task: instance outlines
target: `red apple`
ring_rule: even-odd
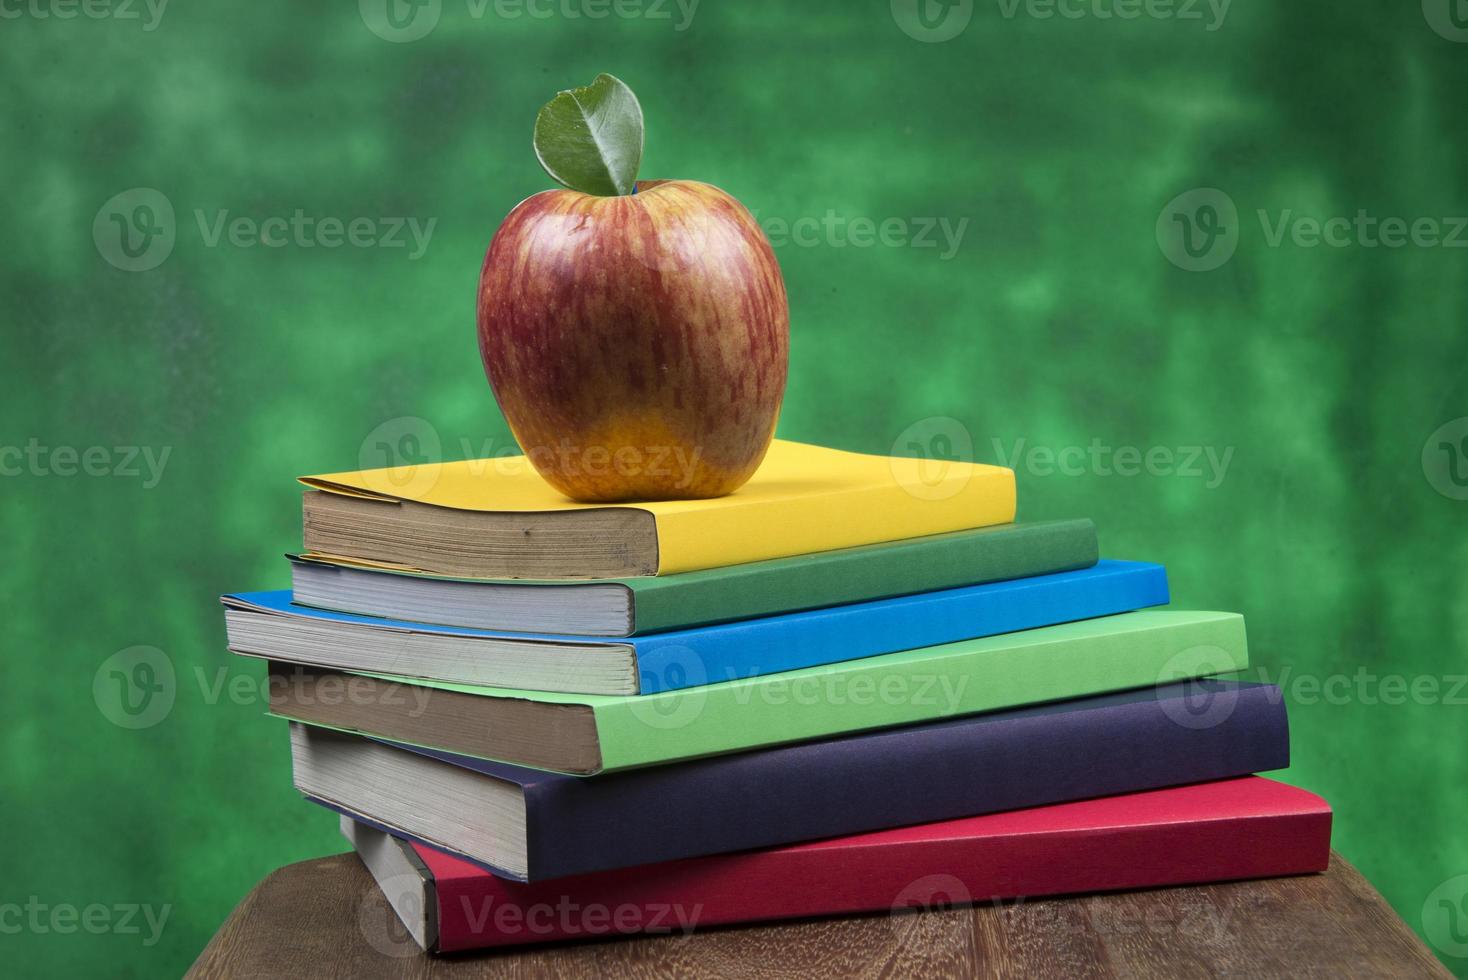
[[[558,490],[580,501],[703,498],[728,494],[746,482],[760,464],[772,439],[787,380],[789,313],[784,282],[772,249],[753,217],[734,197],[711,185],[688,181],[643,181],[632,196],[594,196],[567,189],[545,191],[524,201],[507,216],[489,246],[481,272],[477,310],[480,351],[493,391],[514,435],[539,473]]]

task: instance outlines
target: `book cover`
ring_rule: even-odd
[[[669,575],[592,580],[622,589],[628,609],[625,625],[593,635],[622,636],[646,634],[776,614],[1087,568],[1100,560],[1096,530],[1090,519],[1008,524]],[[307,604],[358,614],[494,630],[514,628],[496,620],[496,604],[504,602],[502,590],[530,590],[574,601],[586,592],[588,583],[559,580],[470,579],[431,575],[320,556],[290,556],[294,566],[308,565],[341,575],[384,576],[384,583],[375,583],[378,601],[356,605],[312,601]],[[403,591],[424,580],[449,588],[465,610],[459,621],[428,619],[421,612],[427,604],[413,604]]]
[[[272,713],[276,716],[482,758],[583,775],[958,716],[1237,671],[1249,664],[1243,616],[1225,612],[1145,610],[875,657],[640,696],[571,695],[403,680],[271,664],[269,683]],[[691,656],[679,669],[703,672],[703,665]]]
[[[334,798],[315,795],[297,772],[297,787],[317,802],[475,861],[504,877],[536,880],[842,835],[1284,769],[1290,764],[1285,702],[1276,686],[1229,681],[1200,681],[1112,694],[583,779],[370,740],[303,726],[292,736],[298,755],[320,739],[340,761]],[[523,797],[527,870],[521,875],[468,846],[461,828],[493,821],[496,814],[456,804],[451,814],[416,805],[420,795],[451,786],[453,773],[464,769],[519,790]],[[405,761],[405,750],[426,757]]]
[[[650,514],[655,524],[658,576],[1012,522],[1015,514],[1015,479],[1011,469],[983,464],[872,456],[776,439],[754,477],[732,495],[711,499],[656,501],[625,504],[583,504],[562,496],[541,478],[524,456],[427,464],[301,477],[302,484],[326,493],[387,502],[402,501],[459,511],[533,513],[541,516],[573,511],[626,510]]]
[[[342,832],[354,843],[408,929],[429,949],[442,952],[630,934],[684,933],[719,925],[867,912],[899,914],[922,907],[1315,873],[1328,868],[1332,813],[1326,801],[1308,791],[1253,775],[1241,778],[960,819],[759,851],[678,861],[529,884],[509,881],[417,841],[403,841],[343,817]]]
[[[1085,569],[620,639],[550,634],[507,633],[438,626],[332,612],[294,604],[289,591],[230,594],[221,598],[227,608],[289,622],[322,622],[346,628],[330,659],[322,659],[324,643],[294,643],[290,653],[242,641],[231,629],[230,650],[287,661],[455,683],[517,688],[517,665],[502,653],[572,648],[592,662],[597,648],[623,655],[610,663],[631,662],[624,677],[571,671],[557,677],[560,686],[545,688],[569,693],[648,694],[874,656],[1165,605],[1169,599],[1166,572],[1159,564],[1107,560]],[[484,638],[482,657],[465,659],[461,656],[430,660],[435,637]],[[350,633],[392,632],[392,656],[368,659],[363,643],[352,644]],[[391,669],[378,665],[390,659]]]

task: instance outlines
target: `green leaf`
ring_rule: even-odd
[[[641,107],[633,91],[616,77],[602,73],[587,87],[563,91],[541,109],[535,123],[534,146],[539,161],[551,178],[572,189],[599,196],[627,195],[634,191],[643,149],[644,123]]]

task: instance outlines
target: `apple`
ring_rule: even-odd
[[[772,440],[787,381],[790,312],[784,282],[772,248],[748,209],[720,188],[691,180],[636,181],[634,193],[594,194],[563,188],[538,193],[514,207],[494,236],[482,265],[476,304],[480,353],[495,397],[517,441],[544,480],[573,499],[591,502],[704,498],[732,493],[756,471]]]

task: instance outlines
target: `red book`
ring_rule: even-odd
[[[783,919],[1320,872],[1328,865],[1332,811],[1323,799],[1306,791],[1260,777],[1247,777],[914,826],[757,851],[682,860],[525,884],[498,878],[474,864],[343,817],[344,829],[408,929],[425,949],[442,952],[623,934],[684,932],[701,927]]]

